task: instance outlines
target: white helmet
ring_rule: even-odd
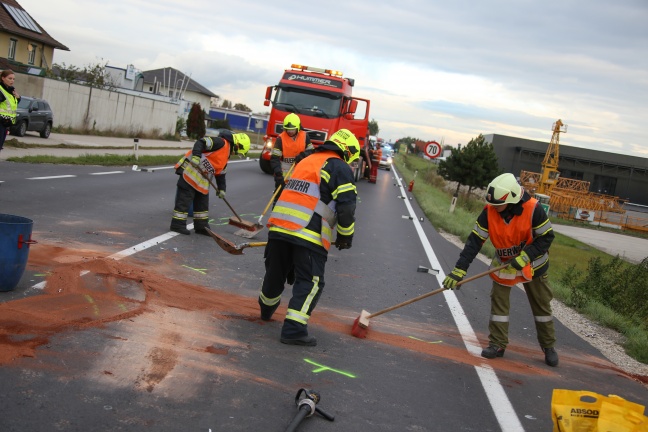
[[[492,205],[497,206],[508,204],[514,204],[520,201],[522,194],[522,188],[512,173],[506,173],[497,177],[491,181],[487,188],[486,199],[487,202]]]

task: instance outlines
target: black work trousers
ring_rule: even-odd
[[[269,318],[279,305],[289,271],[294,270],[295,279],[293,285],[292,296],[289,302],[281,333],[281,338],[296,338],[308,336],[308,321],[317,304],[325,285],[324,274],[327,256],[313,252],[309,248],[278,239],[269,239],[264,254],[266,271],[259,297],[259,302],[262,316]]]
[[[186,228],[189,209],[193,202],[193,209],[194,229],[203,229],[208,227],[208,221],[209,195],[198,192],[188,183],[184,179],[180,174],[177,184],[177,190],[173,215],[172,220],[171,227]]]

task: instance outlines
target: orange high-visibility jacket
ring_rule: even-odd
[[[200,168],[204,172],[211,177],[221,174],[224,171],[229,159],[231,144],[225,140],[228,144],[215,151],[202,153],[201,157]],[[210,182],[190,164],[184,162],[191,159],[193,150],[189,150],[180,160],[175,166],[175,170],[181,166],[184,168],[183,175],[184,180],[200,193],[204,194],[208,194]],[[211,140],[211,137],[205,137],[205,140]],[[208,148],[214,147],[212,143]]]
[[[282,146],[282,151],[281,162],[283,174],[285,175],[295,161],[295,157],[306,149],[306,132],[300,130],[294,137],[290,137],[285,131],[280,134]]]
[[[488,223],[489,237],[496,249],[496,255],[490,267],[494,267],[506,263],[520,254],[525,246],[533,242],[532,218],[537,202],[536,198],[532,198],[522,204],[523,211],[521,215],[515,216],[507,223],[492,205],[488,205]],[[511,267],[491,274],[491,278],[502,285],[509,286],[530,281],[533,275],[532,269],[538,268],[546,263],[549,254],[545,253],[539,257],[530,257],[533,261],[520,271],[513,272]]]
[[[336,225],[335,203],[333,199],[328,205],[320,200],[321,169],[328,159],[335,158],[342,159],[334,151],[320,151],[304,159],[296,166],[290,179],[286,184],[270,216],[268,223],[269,230],[288,234],[305,240],[323,247],[326,251],[330,249],[332,228]],[[321,233],[306,229],[315,212],[322,216]]]

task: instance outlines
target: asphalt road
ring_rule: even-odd
[[[0,293],[0,431],[283,431],[297,412],[293,399],[301,387],[321,393],[320,408],[336,417],[332,423],[317,415],[304,420],[299,431],[551,431],[551,394],[557,388],[615,394],[637,403],[648,403],[648,389],[637,380],[620,371],[591,346],[557,322],[559,368],[547,367],[536,341],[533,320],[523,291],[512,290],[511,342],[504,358],[488,361],[478,355],[487,338],[490,284],[487,277],[465,285],[459,292],[445,292],[372,319],[367,340],[350,336],[351,325],[362,309],[376,311],[438,288],[446,272],[451,271],[459,251],[419,217],[423,213],[390,172],[380,171],[377,185],[360,182],[354,248],[329,253],[323,295],[308,328],[319,340],[316,348],[284,346],[277,341],[291,286],[272,323],[258,320],[256,299],[264,273],[263,248],[248,248],[243,256],[228,255],[209,238],[197,235],[183,236],[168,232],[177,178],[170,169],[141,173],[128,168],[0,163],[0,212],[28,217],[35,222],[28,269],[15,291]],[[273,180],[260,172],[257,161],[241,161],[228,166],[228,200],[243,218],[255,221],[271,196]],[[227,224],[231,212],[213,196],[210,207],[211,226],[236,244],[249,241],[234,234],[237,228]],[[416,271],[419,266],[441,270],[439,276]],[[485,264],[474,262],[468,275],[486,270]],[[267,230],[253,240],[264,241]],[[59,322],[43,321],[52,314]]]

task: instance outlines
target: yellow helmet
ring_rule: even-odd
[[[283,125],[283,129],[286,130],[299,129],[300,127],[300,118],[294,113],[290,113],[284,118]]]
[[[350,164],[359,158],[360,150],[359,142],[353,133],[347,129],[341,129],[336,132],[327,140],[335,144],[343,153],[343,157],[346,162]]]
[[[522,188],[513,174],[509,173],[505,173],[497,177],[491,181],[487,188],[486,200],[490,205],[499,206],[507,204],[516,204],[521,200],[522,192]]]
[[[233,134],[234,144],[238,145],[238,149],[237,153],[241,154],[244,156],[247,154],[250,148],[250,139],[248,135],[244,133],[237,133]]]

